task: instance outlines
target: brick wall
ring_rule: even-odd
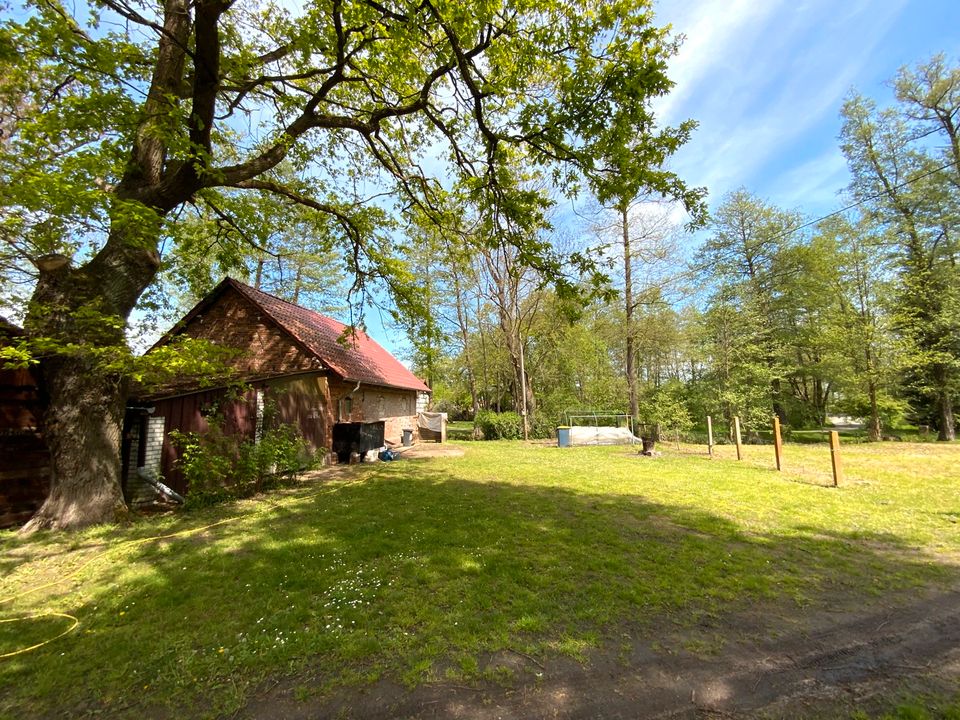
[[[160,470],[164,438],[165,418],[162,417],[150,416],[147,422],[147,432],[146,447],[143,466],[148,473],[155,477],[159,474]]]
[[[420,391],[417,393],[416,414],[427,411],[430,405],[431,397],[430,393]]]
[[[316,370],[322,368],[322,362],[304,353],[290,336],[282,330],[258,308],[232,288],[227,288],[214,304],[196,316],[181,330],[181,334],[215,343],[220,346],[237,350],[240,354],[227,363],[235,370],[235,378],[242,380]],[[184,377],[149,394],[155,398],[193,390],[199,385],[196,378]]]
[[[140,442],[140,423],[135,424],[130,432],[131,442],[131,450],[127,470],[126,494],[128,502],[133,505],[147,503],[156,499],[156,489],[140,477],[139,470],[141,466],[154,480],[159,478],[164,441],[165,417],[149,416],[146,419],[146,442],[143,465],[138,465],[138,450]]]
[[[387,444],[399,445],[402,440],[402,431],[407,428],[413,431],[414,440],[418,439],[417,418],[417,391],[397,389],[363,384],[354,392],[357,384],[331,380],[330,385],[330,398],[335,422],[385,422],[384,439]],[[348,396],[350,400],[348,413],[344,401]]]

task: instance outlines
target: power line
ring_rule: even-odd
[[[774,236],[771,240],[778,240],[805,228],[846,212],[888,194],[889,192],[901,189],[953,166],[957,165],[957,161],[955,160],[922,174],[904,181],[887,190],[882,191],[867,197],[828,214],[794,227]]]

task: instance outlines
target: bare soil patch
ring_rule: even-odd
[[[409,447],[394,448],[399,454],[401,459],[414,459],[447,457],[462,457],[465,453],[462,448],[452,445],[444,443],[419,443]]]
[[[482,720],[524,718],[605,719],[768,718],[848,717],[854,709],[878,707],[895,701],[902,692],[953,695],[960,686],[960,586],[916,597],[878,600],[864,608],[862,599],[840,598],[830,609],[773,607],[756,609],[690,628],[668,620],[655,632],[624,629],[581,662],[566,657],[536,658],[506,651],[485,658],[485,668],[511,680],[470,684],[429,683],[410,689],[386,679],[365,687],[341,689],[331,697],[317,697],[302,691],[323,674],[267,683],[237,716],[250,719],[269,718],[474,718]]]

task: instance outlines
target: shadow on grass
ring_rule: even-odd
[[[22,717],[90,712],[135,716],[170,704],[186,711],[197,701],[214,713],[231,711],[242,705],[245,693],[265,677],[311,668],[324,690],[345,683],[368,683],[386,675],[409,684],[445,674],[468,681],[477,671],[476,656],[509,648],[540,657],[558,653],[577,657],[625,622],[643,627],[669,616],[679,624],[710,620],[762,600],[816,603],[844,592],[856,598],[957,577],[955,568],[935,563],[892,534],[842,533],[817,527],[791,528],[789,534],[750,532],[724,518],[690,508],[650,502],[641,495],[583,493],[564,488],[463,480],[429,462],[410,461],[360,470],[364,482],[326,486],[322,495],[299,490],[270,498],[274,506],[194,536],[140,545],[83,577],[46,605],[66,609],[82,620],[79,631],[56,645],[0,664],[0,686],[15,689],[0,701],[0,712]],[[179,527],[205,525],[232,512],[223,508],[184,517]],[[133,529],[137,537],[149,535],[147,526]]]

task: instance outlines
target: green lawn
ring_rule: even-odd
[[[447,424],[448,439],[452,441],[458,441],[473,440],[474,426],[473,421],[449,421]]]
[[[627,624],[652,633],[665,617],[682,626],[759,603],[819,604],[956,581],[960,571],[960,445],[902,444],[844,446],[845,486],[830,489],[830,452],[823,446],[786,445],[786,473],[773,472],[772,447],[748,447],[740,464],[726,445],[711,462],[690,445],[650,460],[625,447],[568,449],[504,442],[463,444],[466,457],[403,461],[351,468],[329,479],[218,508],[140,520],[127,528],[99,528],[72,536],[2,537],[0,546],[0,600],[37,588],[0,606],[0,619],[52,611],[77,617],[77,630],[33,652],[0,660],[0,716],[20,717],[97,712],[121,717],[188,707],[212,715],[232,712],[262,679],[312,669],[323,681],[303,691],[313,693],[388,676],[410,684],[437,679],[467,683],[482,679],[509,682],[482,669],[484,653],[510,649],[544,660],[559,654],[580,658]],[[39,642],[70,627],[66,618],[43,618],[0,625],[0,654]],[[116,544],[204,527],[222,520],[230,521],[193,533],[142,543]]]

